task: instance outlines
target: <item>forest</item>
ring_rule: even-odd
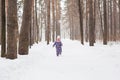
[[[57,36],[60,35],[62,39],[63,38],[68,38],[72,40],[76,40],[80,41],[83,46],[85,42],[89,42],[89,46],[94,46],[94,44],[98,42],[96,41],[100,41],[104,44],[102,45],[107,45],[107,43],[112,41],[115,42],[119,42],[120,40],[120,0],[0,0],[0,35],[1,53],[1,57],[5,57],[9,59],[15,59],[17,58],[17,54],[22,55],[27,55],[29,54],[29,50],[32,46],[33,44],[41,42],[42,40],[46,41],[47,46],[50,42],[54,42]]]

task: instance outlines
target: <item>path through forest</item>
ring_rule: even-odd
[[[120,80],[120,49],[119,51],[120,45],[110,45],[104,46],[101,44],[97,44],[93,47],[89,47],[89,46],[86,42],[85,46],[82,46],[79,41],[63,40],[62,39],[63,45],[63,52],[61,56],[57,57],[56,58],[55,52],[55,48],[51,47],[53,43],[49,43],[51,44],[47,46],[45,42],[42,42],[38,44],[35,44],[30,50],[30,54],[25,56],[18,56],[18,59],[14,60],[8,60],[0,58],[0,80]]]

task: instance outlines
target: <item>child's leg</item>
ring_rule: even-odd
[[[60,48],[59,54],[61,55],[62,52],[62,48]]]
[[[59,53],[57,51],[56,55],[59,56]]]
[[[61,51],[59,54],[61,55]]]

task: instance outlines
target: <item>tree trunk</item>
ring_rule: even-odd
[[[113,20],[112,22],[113,18],[112,15],[113,17],[113,9],[112,8],[113,4],[112,6],[112,1],[110,0],[110,39],[112,42],[113,38],[113,30],[112,25],[113,27]]]
[[[6,57],[10,59],[14,59],[17,58],[17,33],[16,35],[17,31],[17,26],[18,28],[17,19],[17,1],[15,0],[8,0],[7,16],[7,56]]]
[[[104,11],[104,26],[103,39],[103,44],[106,45],[107,45],[107,19],[106,6],[106,0],[103,1]]]
[[[35,17],[36,21],[35,19],[36,23],[36,30],[37,28],[36,33],[36,41],[38,44],[39,40],[39,29],[38,20],[37,7],[37,0],[35,0]]]
[[[95,32],[96,20],[96,0],[94,0],[94,12],[93,10],[94,14],[94,17],[93,15],[94,19],[94,21],[93,24],[94,22],[93,29],[93,39],[95,44],[95,41],[96,37]]]
[[[119,41],[120,39],[120,0],[119,1]]]
[[[24,55],[28,54],[29,50],[29,34],[30,30],[29,32],[30,28],[31,20],[31,15],[32,11],[31,13],[32,9],[32,5],[31,7],[32,3],[32,0],[24,0],[24,4],[23,17],[21,29],[20,33],[19,46],[19,53],[20,55]]]
[[[47,44],[49,44],[50,38],[50,0],[48,0],[47,9]]]
[[[117,24],[116,17],[117,19],[116,15],[117,11],[116,9],[116,5],[115,2],[116,4],[115,0],[114,1],[113,6],[114,4],[113,8],[114,12],[113,10],[114,17],[113,15],[114,19],[114,35],[113,40],[116,41],[116,29],[117,25],[115,24]]]
[[[93,12],[93,8],[92,4],[93,6],[93,2],[94,1],[90,0],[89,9],[90,7],[89,12],[89,40],[90,44],[88,45],[93,46],[94,46],[94,23]]]
[[[78,0],[79,12],[79,16],[80,26],[80,30],[81,40],[81,44],[85,45],[84,44],[84,42],[83,29],[83,17],[82,12],[82,8],[80,0]]]
[[[1,16],[2,20],[1,18],[1,27],[0,25],[1,29],[1,57],[5,57],[6,55],[6,17],[5,13],[6,15],[5,10],[5,0],[1,0],[1,12],[0,10],[1,14],[2,18]]]
[[[88,42],[88,31],[89,33],[88,29],[89,21],[88,17],[88,13],[89,7],[88,8],[89,4],[88,6],[88,0],[86,0],[86,22],[85,35],[85,41]]]
[[[1,15],[2,11],[2,5],[1,7],[2,3],[2,0],[0,0],[0,46],[1,44],[1,29],[2,25],[1,27],[2,23],[1,25],[2,17]]]
[[[52,0],[52,12],[53,22],[52,26],[53,24],[53,31],[52,29],[53,34],[52,32],[53,43],[55,40],[55,7],[54,0]]]
[[[32,0],[32,6],[31,4],[32,8],[31,15],[31,20],[29,32],[29,38],[30,36],[29,41],[30,49],[31,47],[34,43],[35,42],[34,37],[34,18],[33,13],[34,15],[34,0]]]
[[[100,19],[100,37],[101,35],[100,39],[104,38],[103,37],[103,22],[102,11],[100,5],[101,7],[100,1],[101,0],[98,1],[99,7]]]
[[[59,0],[56,0],[56,38],[59,34],[60,37],[60,5]]]

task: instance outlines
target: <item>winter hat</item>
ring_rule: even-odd
[[[60,39],[60,36],[57,36],[57,39]]]

